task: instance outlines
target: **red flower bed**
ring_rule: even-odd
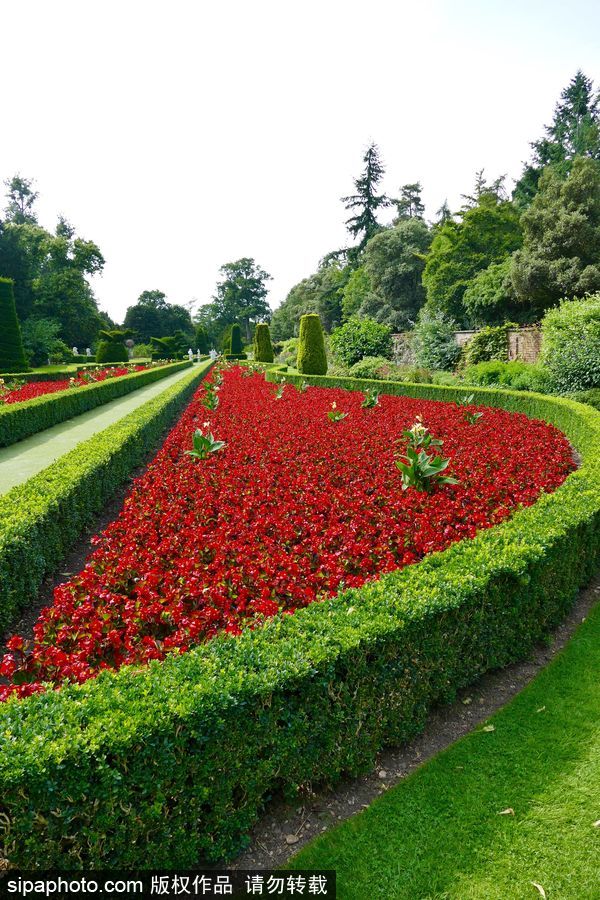
[[[27,401],[40,396],[65,390],[71,387],[79,387],[98,382],[102,382],[108,378],[119,377],[136,372],[144,371],[147,367],[143,365],[136,365],[132,367],[118,366],[84,372],[79,372],[71,379],[48,381],[30,382],[14,389],[0,388],[0,401],[9,404]]]
[[[95,540],[96,548],[83,571],[55,590],[54,605],[41,611],[32,645],[15,636],[0,666],[5,682],[0,698],[42,690],[42,682],[84,681],[104,669],[161,658],[175,650],[184,651],[224,630],[234,634],[280,611],[288,612],[405,565],[505,519],[517,506],[532,504],[541,492],[556,489],[574,465],[570,446],[562,434],[546,423],[485,407],[481,420],[469,425],[463,407],[383,395],[375,409],[361,409],[362,394],[314,387],[302,393],[287,385],[280,400],[260,376],[245,376],[239,368],[226,372],[218,408],[210,413],[201,403],[205,388],[201,388],[144,475],[135,482],[119,517]],[[431,492],[403,491],[394,459],[406,448],[402,433],[418,416],[443,445],[443,455],[452,458],[448,471],[461,482]],[[226,447],[200,461],[187,455],[194,429],[207,427]],[[334,423],[327,418],[333,401],[346,418]]]

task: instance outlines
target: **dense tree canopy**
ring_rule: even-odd
[[[281,305],[272,315],[271,332],[274,340],[284,340],[298,335],[300,320],[303,314],[318,313],[324,328],[329,331],[341,323],[343,316],[342,306],[345,288],[352,271],[349,266],[343,266],[337,261],[320,268],[316,273],[293,287]]]
[[[512,272],[512,278],[517,298],[524,304],[530,305],[537,316],[562,298],[572,298],[600,290],[600,161],[578,156],[573,162],[570,174],[564,179],[559,170],[550,165],[540,177],[539,190],[523,217],[524,241],[522,249],[515,254]]]
[[[271,316],[271,309],[266,299],[268,292],[266,282],[271,279],[270,275],[259,266],[254,259],[246,257],[223,265],[220,270],[221,279],[218,283],[212,302],[197,321],[205,325],[209,333],[222,332],[230,325],[236,322],[240,324],[246,341],[250,342],[252,338],[252,325],[259,321],[268,321]]]
[[[472,325],[472,319],[463,302],[464,294],[472,279],[491,264],[500,262],[522,244],[522,234],[518,211],[512,202],[502,199],[492,191],[483,191],[475,205],[470,205],[459,214],[459,220],[449,219],[436,231],[424,268],[423,281],[427,294],[427,305],[430,312],[439,312],[447,318],[453,319],[462,326]]]
[[[102,271],[104,260],[102,253],[94,242],[77,237],[74,228],[64,218],[60,218],[53,234],[37,224],[34,206],[37,195],[30,180],[17,176],[7,182],[7,205],[4,218],[0,223],[0,276],[13,278],[18,319],[23,322],[31,316],[55,321],[60,326],[60,338],[70,346],[85,347],[95,341],[99,329],[110,323],[110,319],[100,311],[89,282],[90,277]]]
[[[184,306],[167,303],[166,294],[159,290],[146,290],[141,293],[136,303],[128,308],[125,316],[124,325],[136,332],[137,339],[143,342],[147,342],[153,337],[162,337],[172,335],[177,331],[181,331],[191,336],[195,331],[189,311]]]
[[[361,305],[358,313],[389,325],[395,331],[405,330],[413,324],[419,310],[425,301],[425,293],[422,283],[422,275],[425,265],[425,257],[432,240],[430,231],[424,221],[418,216],[404,218],[394,227],[383,231],[376,235],[367,243],[364,253],[364,270],[370,281],[371,289]]]

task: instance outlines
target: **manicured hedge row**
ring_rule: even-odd
[[[164,428],[172,422],[211,365],[206,363],[195,368],[181,380],[116,423],[84,442],[34,477],[0,497],[0,636],[17,614],[36,594],[44,577],[54,570],[85,528],[107,500],[153,447]]]
[[[106,380],[101,382],[41,396],[18,404],[6,404],[0,406],[0,446],[7,446],[75,416],[123,396],[139,388],[152,383],[191,365],[189,361],[159,367]]]
[[[43,371],[35,370],[23,372],[1,373],[0,376],[5,382],[16,380],[28,382],[45,381],[60,381],[75,375],[78,371],[91,370],[98,368],[104,368],[104,365],[93,362],[88,362],[85,364],[65,363],[62,367],[50,367],[49,371],[41,370]]]
[[[286,617],[282,616],[238,638],[222,636],[192,652],[141,668],[103,674],[96,681],[9,703],[0,712],[0,828],[4,828],[3,854],[15,865],[30,867],[180,867],[236,853],[266,798],[279,789],[291,795],[300,786],[370,769],[381,746],[403,742],[422,730],[431,705],[448,699],[483,672],[521,658],[566,615],[578,588],[591,577],[600,560],[600,412],[571,401],[529,394],[375,382],[380,391],[436,399],[453,399],[473,393],[477,401],[545,418],[565,431],[584,461],[554,494],[542,496],[534,506],[518,511],[510,520],[402,570]],[[332,385],[337,379],[300,376],[299,380]]]

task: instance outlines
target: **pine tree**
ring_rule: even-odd
[[[397,209],[397,219],[416,218],[423,219],[423,216],[425,208],[421,198],[422,187],[420,182],[402,185],[400,191],[400,198],[394,201]]]
[[[0,278],[0,371],[7,373],[26,371],[28,367],[24,352],[20,327],[16,312],[12,279]]]
[[[579,156],[600,160],[600,91],[594,91],[593,83],[580,69],[561,93],[560,99],[555,108],[552,124],[545,127],[545,136],[539,140],[532,143],[533,157],[531,162],[525,166],[521,179],[517,182],[512,198],[521,206],[527,206],[536,194],[541,174],[545,167],[549,165],[555,166],[562,177],[566,177],[571,170],[573,160]]]
[[[385,170],[379,155],[379,151],[376,144],[372,143],[367,150],[363,158],[365,167],[360,177],[354,181],[356,194],[341,198],[348,211],[355,211],[355,215],[351,216],[345,223],[349,231],[355,238],[360,237],[359,249],[363,248],[366,243],[380,228],[376,216],[377,210],[391,205],[391,200],[384,194],[377,194],[377,187],[383,177]]]

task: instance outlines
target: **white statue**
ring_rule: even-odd
[[[89,357],[93,356],[92,355],[92,351],[90,347],[86,348],[86,355]]]
[[[191,348],[189,348],[187,354],[188,352],[188,357],[190,362],[193,362],[193,352]]]
[[[78,348],[75,346],[73,346],[72,351],[74,356],[78,355]]]
[[[201,354],[198,348],[197,353],[197,362],[200,363],[201,359]]]
[[[209,354],[212,361],[214,362],[218,355],[215,349],[211,349],[210,354]]]

